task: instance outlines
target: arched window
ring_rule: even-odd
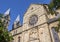
[[[18,38],[18,42],[20,42],[20,35]]]
[[[56,27],[53,27],[51,28],[51,32],[52,40],[53,38],[55,42],[59,42],[59,37],[57,32],[56,32],[54,28]]]

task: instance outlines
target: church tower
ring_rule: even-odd
[[[15,29],[21,26],[20,23],[20,17],[19,14],[14,22],[12,30],[13,29]]]
[[[7,29],[8,27],[8,25],[10,21],[10,7],[4,14],[2,20],[4,23],[4,25]]]

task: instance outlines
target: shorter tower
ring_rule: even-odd
[[[10,7],[4,14],[2,20],[4,23],[4,27],[7,28],[8,28],[8,27],[10,20]]]
[[[14,22],[12,29],[15,29],[21,26],[20,21],[20,17],[19,14]]]

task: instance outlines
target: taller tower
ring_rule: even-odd
[[[4,25],[7,29],[10,21],[10,7],[4,14],[2,20],[4,23]]]

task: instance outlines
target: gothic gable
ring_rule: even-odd
[[[23,28],[27,28],[25,29],[29,28],[33,28],[31,27],[39,25],[48,21],[46,21],[46,16],[45,16],[47,13],[44,7],[44,5],[36,4],[31,4],[24,16],[23,21],[23,25],[24,23]],[[34,24],[32,25],[29,24]],[[44,17],[44,18],[43,19],[43,17]]]

